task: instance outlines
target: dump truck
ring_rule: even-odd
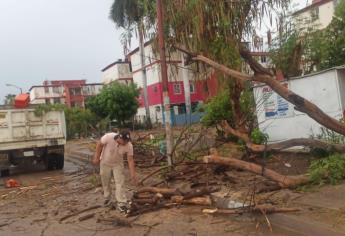
[[[34,107],[21,108],[19,109],[11,107],[0,106],[0,171],[8,171],[11,165],[19,165],[29,161],[36,162],[43,162],[47,170],[59,169],[63,169],[64,165],[64,149],[66,142],[66,125],[64,111],[49,111],[38,114]]]

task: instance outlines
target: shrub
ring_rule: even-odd
[[[327,183],[336,184],[341,180],[345,179],[345,155],[343,154],[335,154],[328,157],[321,159],[313,161],[310,166],[308,171],[310,178],[311,182],[315,184],[322,184]]]
[[[259,128],[255,128],[252,132],[251,135],[251,139],[254,144],[263,144],[267,142],[269,138],[268,134],[261,132]]]

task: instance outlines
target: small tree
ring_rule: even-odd
[[[12,105],[14,101],[16,95],[12,94],[8,94],[7,96],[6,94],[4,101],[4,105]]]
[[[99,116],[103,118],[108,117],[112,120],[117,120],[122,127],[125,123],[125,121],[131,119],[136,113],[139,106],[138,100],[139,94],[139,90],[134,84],[126,85],[115,82],[103,88],[100,94],[95,97],[90,99],[87,103],[88,108]]]

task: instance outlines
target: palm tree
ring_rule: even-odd
[[[12,105],[16,95],[12,94],[8,94],[5,96],[4,103],[6,105]]]
[[[119,27],[129,31],[132,31],[134,25],[137,28],[139,37],[139,49],[141,57],[141,61],[142,73],[143,83],[144,101],[146,113],[146,125],[151,126],[150,112],[149,110],[147,88],[147,84],[146,69],[144,68],[145,64],[144,41],[144,31],[143,16],[144,12],[143,7],[138,0],[114,0],[111,9],[110,13],[110,17],[115,24]],[[130,33],[126,35],[131,35],[131,32],[128,32]]]

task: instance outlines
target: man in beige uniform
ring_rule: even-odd
[[[127,155],[128,164],[130,172],[131,179],[133,184],[136,185],[137,180],[136,177],[135,166],[133,158],[133,146],[130,140],[130,135],[128,131],[123,131],[118,134],[116,133],[111,133],[105,134],[97,144],[96,148],[96,152],[93,161],[94,164],[100,164],[100,172],[102,184],[105,200],[104,204],[108,206],[111,202],[111,178],[113,174],[115,185],[115,198],[117,205],[118,210],[122,212],[126,212],[128,208],[126,195],[126,191],[124,185],[125,180],[124,169],[123,156]]]

